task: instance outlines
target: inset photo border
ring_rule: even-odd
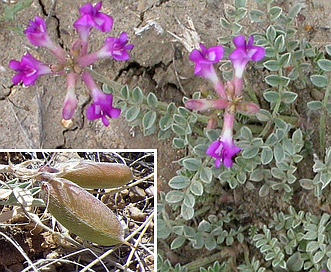
[[[23,271],[39,271],[47,268],[56,271],[154,271],[156,267],[156,237],[155,233],[156,179],[157,149],[109,150],[65,150],[53,149],[51,150],[0,150],[0,270],[14,268]]]

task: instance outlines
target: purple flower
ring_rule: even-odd
[[[127,33],[123,32],[120,36],[119,38],[115,38],[111,37],[107,38],[105,44],[101,49],[96,52],[83,56],[78,60],[78,62],[81,67],[85,67],[92,64],[100,59],[105,58],[113,57],[115,60],[120,61],[128,61],[130,58],[128,51],[132,50],[135,46],[131,44],[127,44],[128,42],[128,37]]]
[[[92,77],[86,70],[82,76],[83,81],[90,90],[90,94],[94,102],[88,107],[87,112],[87,118],[90,120],[95,120],[101,118],[104,125],[107,126],[110,124],[108,118],[117,118],[121,115],[121,110],[113,107],[113,96],[110,94],[106,94],[99,90]]]
[[[65,53],[63,49],[52,41],[47,31],[46,24],[45,20],[39,17],[35,17],[35,21],[30,21],[30,25],[28,27],[24,32],[26,35],[31,44],[35,45],[36,46],[42,46],[48,49],[57,57],[58,57],[61,62],[65,62]]]
[[[30,25],[28,27],[24,32],[24,33],[27,37],[29,39],[30,43],[36,46],[46,46],[52,43],[48,33],[47,31],[46,24],[45,20],[39,17],[35,17],[35,21],[30,21]]]
[[[239,147],[237,147],[232,139],[222,139],[221,137],[221,139],[214,142],[208,149],[206,153],[210,156],[216,159],[215,164],[216,168],[219,168],[223,163],[225,167],[230,168],[233,166],[233,160],[236,156],[241,150]]]
[[[99,56],[102,57],[113,57],[115,60],[120,61],[128,61],[130,58],[128,51],[131,51],[134,47],[135,46],[131,44],[127,44],[128,42],[128,37],[127,33],[123,32],[120,36],[119,38],[115,38],[111,37],[107,38],[106,41],[105,45],[99,52]]]
[[[91,3],[86,4],[86,5],[81,8],[80,9],[80,13],[81,17],[73,24],[76,29],[80,34],[83,40],[86,42],[90,31],[92,27],[93,27],[103,32],[109,32],[112,30],[113,26],[113,18],[110,16],[101,12],[99,12],[102,7],[102,3],[101,1],[93,7]]]
[[[207,155],[212,157],[216,159],[215,165],[218,169],[223,163],[225,167],[230,168],[233,166],[233,160],[236,156],[241,150],[240,148],[235,145],[233,138],[233,127],[235,118],[234,114],[231,114],[225,111],[224,120],[222,134],[219,140],[213,142],[206,152]]]
[[[191,52],[190,56],[190,60],[196,63],[195,71],[195,75],[205,78],[212,81],[215,85],[220,82],[219,81],[219,80],[216,73],[214,68],[214,64],[218,63],[223,57],[224,53],[224,50],[222,46],[218,46],[212,47],[208,49],[202,44],[200,44],[200,47],[201,51],[197,50],[196,49]]]
[[[28,53],[22,57],[21,62],[15,60],[11,60],[9,64],[9,67],[17,72],[15,76],[13,77],[12,81],[14,85],[17,85],[23,82],[24,86],[29,86],[34,85],[38,78],[43,75],[49,74],[53,73],[52,72],[48,65],[45,64],[41,62],[34,58],[31,54]]]
[[[255,37],[251,36],[250,37],[247,44],[244,36],[239,36],[233,39],[233,41],[236,47],[236,48],[233,53],[229,56],[230,60],[232,61],[235,72],[235,77],[238,78],[242,78],[245,68],[248,62],[252,60],[256,62],[260,61],[265,57],[266,51],[263,47],[256,46],[252,45],[254,44],[254,38]]]
[[[100,91],[93,94],[93,98],[94,102],[88,107],[87,112],[87,118],[90,120],[95,120],[101,118],[103,123],[106,127],[110,125],[108,118],[117,118],[121,115],[121,110],[117,108],[113,108],[112,103],[113,105],[113,96],[110,94],[104,94],[104,93]]]

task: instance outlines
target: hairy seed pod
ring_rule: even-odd
[[[111,210],[107,206],[85,190],[74,183],[62,178],[56,178],[46,174],[42,174],[40,178],[42,181],[42,196],[48,205],[48,208],[52,215],[66,228],[73,233],[91,242],[106,246],[118,244],[122,243],[126,243],[123,238],[123,230],[119,220]]]
[[[82,187],[94,189],[101,188],[105,189],[110,188],[116,188],[122,186],[126,184],[133,179],[133,175],[131,169],[127,165],[115,163],[96,162],[84,160],[78,164],[72,169],[60,177],[70,180]]]
[[[95,162],[93,161],[83,160],[78,162],[76,161],[69,161],[65,163],[59,165],[54,168],[44,166],[40,171],[54,173],[58,172],[57,176],[71,181],[75,183],[84,188],[97,189],[103,189],[116,188],[122,186],[126,184],[133,179],[133,175],[131,169],[127,166],[123,164],[113,163]],[[56,169],[66,169],[64,171],[60,171]]]

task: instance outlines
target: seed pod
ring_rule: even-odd
[[[123,238],[123,230],[119,220],[111,210],[107,206],[85,190],[73,183],[63,178],[55,178],[47,174],[42,174],[40,178],[43,181],[42,186],[42,196],[48,204],[48,208],[52,215],[66,228],[73,233],[91,242],[107,246],[122,243],[126,243]]]
[[[98,189],[99,188],[105,189],[110,188],[116,188],[122,186],[126,184],[133,179],[133,175],[131,169],[127,166],[123,164],[113,163],[96,162],[84,160],[77,164],[71,169],[59,175],[64,178],[73,182],[84,188]]]

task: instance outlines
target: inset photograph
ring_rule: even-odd
[[[154,271],[154,199],[156,150],[103,150],[99,151],[91,150],[67,151],[51,150],[34,152],[25,150],[12,152],[0,151],[0,271]]]

